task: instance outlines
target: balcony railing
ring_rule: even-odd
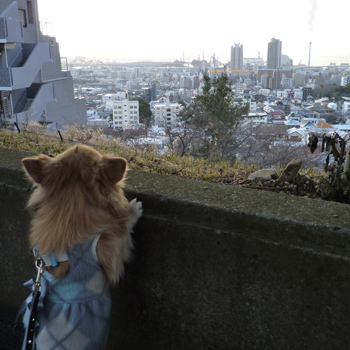
[[[68,64],[67,57],[61,57],[61,71],[68,71]]]
[[[20,20],[16,19],[4,18],[0,18],[0,43],[12,43],[23,42],[23,36],[22,23]]]
[[[54,91],[53,84],[43,84],[40,88],[29,106],[28,110],[24,110],[16,115],[19,123],[30,120],[32,121],[39,122],[46,121],[42,119],[48,103],[56,101],[54,95]]]
[[[55,37],[54,36],[53,24],[50,22],[40,22],[40,31],[43,36]]]
[[[45,62],[52,62],[49,43],[37,43],[22,67],[11,68],[12,77],[12,81],[13,89],[16,89],[29,87]]]

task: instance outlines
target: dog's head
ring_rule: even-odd
[[[33,215],[30,239],[32,246],[38,245],[49,251],[55,249],[62,250],[83,239],[87,235],[96,234],[111,227],[118,227],[117,219],[122,220],[127,214],[127,202],[122,189],[127,164],[124,158],[104,156],[90,147],[83,145],[78,145],[53,158],[43,155],[23,159],[22,163],[29,178],[37,187],[29,198],[28,207]]]
[[[78,186],[82,185],[88,188],[104,188],[122,181],[126,170],[126,162],[124,158],[103,156],[98,152],[88,146],[78,145],[71,148],[54,158],[49,157],[45,155],[40,155],[36,157],[26,158],[22,160],[23,165],[32,182],[41,186],[46,189],[64,190],[65,187],[73,185]]]

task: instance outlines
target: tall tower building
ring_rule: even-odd
[[[282,49],[281,51],[282,46],[282,42],[278,39],[272,38],[268,45],[267,64],[267,68],[270,69],[276,69],[281,68],[281,55]]]
[[[234,44],[234,46],[231,46],[231,57],[230,66],[232,70],[239,70],[243,69],[243,44],[242,46],[239,42],[238,44]]]

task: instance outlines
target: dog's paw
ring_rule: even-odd
[[[137,222],[142,215],[143,211],[142,201],[141,203],[139,200],[138,202],[136,198],[129,202],[133,214],[131,218],[129,224],[128,222],[128,227],[129,231],[131,231],[133,227]]]

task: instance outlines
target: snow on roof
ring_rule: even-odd
[[[300,122],[296,120],[292,119],[291,119],[287,121],[286,120],[285,125],[298,125],[299,127],[300,123]]]
[[[298,128],[294,128],[296,127],[292,128],[288,130],[287,129],[287,134],[289,135],[295,133],[300,134],[298,135],[303,135],[305,131],[305,130]]]
[[[302,128],[307,127],[316,128],[316,125],[310,121],[303,121],[300,125]]]

